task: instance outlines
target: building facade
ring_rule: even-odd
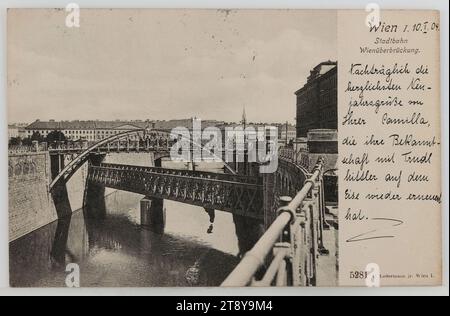
[[[285,123],[285,125],[281,125],[277,128],[279,128],[279,139],[280,143],[287,144],[296,140],[296,127],[290,124],[286,125]]]
[[[306,83],[302,88],[295,92],[297,99],[297,118],[296,131],[297,137],[307,137],[309,131],[315,129],[328,129],[337,130],[337,79],[337,62],[328,61],[321,63],[315,67],[311,71]]]
[[[18,138],[22,139],[26,137],[27,135],[26,131],[25,129],[28,124],[22,123],[19,123],[15,124],[9,124],[8,127],[8,139],[10,140],[13,138]]]
[[[74,141],[82,140],[91,141],[99,141],[106,138],[129,130],[145,128],[149,126],[149,122],[139,121],[59,121],[52,120],[48,121],[43,121],[37,120],[26,127],[27,135],[29,138],[35,133],[39,133],[42,137],[46,137],[50,133],[54,131],[59,131],[63,133],[66,139]]]

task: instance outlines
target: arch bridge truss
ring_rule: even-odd
[[[176,142],[169,131],[154,129],[137,129],[113,135],[95,143],[90,144],[86,142],[75,145],[67,145],[57,144],[48,148],[50,155],[75,155],[68,165],[64,167],[54,179],[49,186],[49,192],[59,183],[66,183],[72,176],[84,163],[88,161],[91,155],[102,155],[115,152],[138,152],[145,151],[155,153],[155,159],[170,156],[170,147]],[[232,174],[237,174],[231,166],[224,162],[225,168]],[[203,148],[201,144],[194,143],[190,138],[189,141],[192,147]],[[176,134],[177,140],[187,140],[183,137]],[[222,159],[221,156],[216,158]]]

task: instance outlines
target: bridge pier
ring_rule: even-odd
[[[53,189],[50,193],[56,209],[58,219],[64,218],[72,214],[72,210],[70,205],[68,193],[66,183],[60,182],[55,185]],[[51,180],[55,179],[60,172],[64,169],[65,165],[65,158],[64,154],[59,154],[55,155],[51,155],[50,158]]]
[[[52,180],[57,177],[58,174],[64,169],[65,165],[65,158],[64,154],[55,154],[57,155],[52,155],[50,156],[51,162],[51,174]]]
[[[275,175],[272,173],[263,174],[263,189],[264,193],[263,195],[264,203],[263,201],[264,211],[264,225],[265,229],[268,229],[275,219],[277,215],[276,213],[276,209],[274,209],[275,201],[276,197],[275,196]]]
[[[87,218],[100,219],[104,219],[106,216],[105,193],[105,185],[91,182],[92,181],[87,181],[85,189],[83,205],[85,206],[85,214]],[[105,158],[105,155],[90,155],[88,161],[89,167],[94,166],[98,166],[102,163]]]
[[[164,233],[166,219],[164,205],[164,200],[162,199],[146,197],[141,200],[140,204],[141,220],[141,226],[148,228],[152,231],[156,233],[160,234]]]
[[[157,158],[159,159],[154,159],[154,166],[160,168],[162,167],[162,158]]]
[[[85,207],[84,209],[86,217],[96,219],[104,219],[106,216],[105,191],[105,185],[89,182],[88,182],[85,188],[85,194],[83,203]]]
[[[61,268],[66,266],[66,255],[68,252],[67,245],[69,236],[69,232],[71,221],[71,214],[70,214],[64,218],[58,219],[57,226],[51,250],[50,255],[52,259],[52,264],[54,267]]]

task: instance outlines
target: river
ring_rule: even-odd
[[[74,212],[72,216],[50,224],[10,243],[10,282],[12,287],[66,287],[66,266],[70,263],[78,263],[80,270],[80,287],[151,287],[188,286],[218,286],[238,263],[238,242],[232,215],[217,210],[211,233],[209,217],[203,208],[165,200],[164,205],[166,212],[166,225],[164,235],[155,234],[139,226],[141,195],[120,191],[116,191],[105,197],[106,218],[92,219],[86,217],[83,209]]]

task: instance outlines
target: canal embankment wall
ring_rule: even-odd
[[[52,178],[51,171],[51,161],[49,151],[42,151],[40,152],[9,153],[8,159],[9,209],[9,242],[13,241],[23,236],[57,220],[58,216],[61,212],[55,205],[54,199],[48,189]],[[74,212],[82,208],[88,168],[88,164],[86,162],[69,180],[66,185],[68,201],[64,211]],[[152,153],[114,153],[106,156],[103,162],[150,166],[154,165],[154,157]],[[66,155],[64,159],[64,165],[66,165],[75,157],[71,155]],[[115,190],[106,188],[105,195],[109,195]]]
[[[48,188],[51,181],[51,162],[49,152],[43,151],[41,152],[13,153],[8,156],[9,212],[9,241],[15,240],[33,231],[58,219],[58,213],[56,209],[55,204]],[[81,208],[83,203],[83,196],[85,181],[87,174],[87,166],[85,165],[67,182],[67,191],[70,203],[70,207],[72,211]]]
[[[8,203],[9,207],[9,242],[17,239],[57,219],[56,209],[51,196],[48,191],[48,187],[50,179],[50,158],[48,152],[38,152],[34,153],[23,153],[9,154],[8,159],[8,169],[9,199]]]

